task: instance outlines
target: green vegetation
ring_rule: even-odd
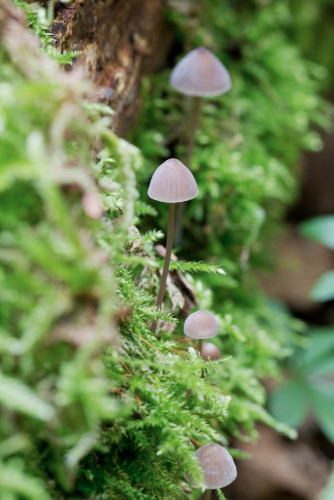
[[[303,235],[326,246],[331,249],[334,249],[334,216],[325,216],[317,217],[301,224],[301,231]],[[334,299],[334,271],[328,271],[319,279],[312,289],[310,295],[313,300],[321,302]]]
[[[316,217],[301,224],[300,228],[301,232],[304,236],[324,245],[333,250],[334,250],[334,216],[330,215],[324,216]]]
[[[309,128],[311,124],[328,126],[328,116],[323,112],[326,105],[318,95],[324,73],[323,68],[302,59],[297,48],[285,33],[294,21],[289,10],[289,2],[266,2],[266,8],[260,8],[261,1],[252,1],[238,9],[231,2],[205,1],[202,11],[191,17],[192,9],[189,1],[189,13],[172,1],[173,9],[169,14],[178,27],[177,36],[185,47],[204,45],[211,49],[224,63],[231,73],[233,86],[231,91],[223,96],[204,100],[199,131],[196,137],[196,147],[190,165],[199,186],[200,196],[186,208],[185,221],[187,231],[182,250],[193,253],[193,248],[202,258],[231,259],[235,265],[244,248],[255,258],[264,249],[261,255],[267,261],[264,235],[271,231],[282,216],[282,212],[295,195],[296,189],[295,165],[301,149],[318,150],[321,146],[320,136]],[[131,139],[142,151],[149,165],[142,172],[141,185],[145,186],[153,171],[163,158],[172,154],[179,158],[184,157],[189,117],[189,100],[169,87],[168,82],[170,69],[145,82],[143,104],[139,128]]]
[[[319,425],[329,440],[334,442],[334,397],[332,383],[332,379],[334,375],[334,327],[322,328],[318,327],[309,330],[306,345],[303,349],[296,351],[288,363],[287,370],[287,381],[273,393],[270,404],[273,415],[279,420],[296,427],[302,424],[307,414],[311,411],[315,414]],[[307,221],[300,225],[300,230],[303,235],[332,249],[334,248],[333,232],[334,228],[334,216],[320,216]],[[334,271],[328,271],[317,281],[310,292],[311,299],[320,302],[334,300]]]
[[[334,472],[332,472],[329,482],[325,489],[322,493],[320,499],[321,500],[331,500],[334,494]]]
[[[312,0],[291,0],[292,15],[294,22],[290,29],[291,34],[297,42],[303,54],[312,60],[322,65],[327,69],[324,89],[329,95],[333,85],[334,66],[332,54],[332,49],[334,41],[334,33],[332,28],[334,17],[334,0],[319,0],[315,2]]]
[[[184,300],[176,285],[170,286],[165,312],[154,307],[160,263],[153,246],[163,236],[156,224],[167,216],[166,208],[150,203],[145,193],[151,173],[166,155],[183,156],[185,139],[182,134],[185,100],[167,87],[168,72],[155,76],[153,89],[146,80],[140,125],[132,139],[140,150],[115,136],[109,129],[112,110],[83,100],[90,86],[76,71],[65,75],[56,64],[66,62],[59,54],[53,62],[50,37],[32,10],[21,0],[33,30],[43,41],[44,55],[19,23],[13,32],[0,20],[0,196],[0,366],[0,489],[6,499],[118,498],[122,499],[195,498],[198,493],[183,477],[187,470],[201,486],[202,478],[192,454],[198,445],[211,441],[229,443],[231,437],[256,438],[255,422],[262,421],[293,437],[295,432],[274,420],[265,410],[265,392],[259,380],[266,376],[279,376],[278,362],[288,354],[301,326],[261,294],[250,271],[266,255],[266,239],[272,234],[295,191],[293,166],[301,148],[320,148],[319,137],[309,129],[311,121],[326,125],[322,102],[318,96],[320,67],[304,62],[283,31],[289,21],[288,2],[268,2],[264,10],[254,1],[237,10],[232,2],[207,1],[202,18],[178,12],[176,4],[167,14],[176,26],[180,46],[204,44],[212,48],[231,70],[234,87],[229,95],[205,102],[192,167],[201,195],[187,205],[182,260],[173,264],[195,289],[199,307],[212,310],[218,318],[221,332],[216,341],[223,355],[220,362],[204,363],[193,348],[185,349],[179,312]],[[154,337],[147,325],[158,318],[169,324]],[[91,218],[102,200],[104,217]],[[184,398],[191,387],[191,397]]]
[[[59,64],[70,65],[72,64],[74,58],[78,56],[80,52],[74,51],[66,52],[68,51],[60,52],[53,45],[53,38],[49,31],[49,27],[53,18],[54,0],[50,1],[48,10],[38,5],[38,3],[28,3],[23,0],[13,0],[14,5],[21,8],[24,12],[29,26],[42,43],[42,48],[44,52]],[[63,1],[63,3],[70,3],[71,0],[67,1]]]
[[[314,413],[321,428],[328,439],[334,442],[334,398],[332,384],[332,378],[334,374],[334,364],[333,360],[334,350],[334,328],[313,328],[308,335],[306,348],[298,350],[288,364],[288,378],[285,384],[278,388],[271,397],[271,409],[274,416],[289,425],[296,427],[302,424],[305,418],[310,411]]]

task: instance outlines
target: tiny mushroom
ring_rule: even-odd
[[[207,490],[219,489],[228,485],[236,479],[237,475],[237,470],[232,457],[228,451],[223,447],[214,443],[209,443],[203,446],[202,446],[194,453],[199,463],[200,468],[202,469]],[[205,498],[210,498],[210,493]]]
[[[220,351],[216,345],[210,342],[203,342],[202,346],[201,353],[202,358],[206,361],[210,360],[213,361],[220,359],[221,357]]]
[[[83,209],[87,216],[93,219],[98,219],[102,217],[103,213],[103,208],[102,204],[101,199],[97,191],[90,190],[84,193],[81,201]]]
[[[200,310],[196,312],[189,315],[185,322],[184,327],[184,331],[185,335],[195,339],[199,339],[198,348],[201,353],[202,347],[202,343],[203,339],[207,339],[216,336],[218,332],[218,323],[215,317],[209,312],[205,310]]]
[[[162,202],[169,203],[169,213],[167,239],[166,251],[162,276],[158,295],[156,305],[161,307],[165,290],[166,283],[171,255],[173,240],[174,225],[175,203],[185,202],[194,198],[198,195],[198,188],[195,180],[190,170],[180,161],[174,158],[170,158],[159,166],[154,173],[151,180],[148,191],[148,196],[153,199]]]
[[[200,97],[218,96],[229,91],[231,87],[231,81],[229,73],[225,67],[213,53],[204,47],[199,47],[190,52],[180,60],[173,70],[170,77],[170,85],[178,91],[186,95]]]

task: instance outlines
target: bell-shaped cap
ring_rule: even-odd
[[[194,453],[197,458],[200,466],[203,471],[205,481],[207,489],[218,489],[227,486],[235,480],[237,475],[237,470],[232,457],[228,451],[223,447],[214,443],[210,443],[201,447]]]
[[[221,357],[220,351],[216,345],[210,342],[203,342],[201,352],[201,357],[206,361],[210,360],[212,361],[220,359]]]
[[[185,322],[184,327],[184,331],[185,335],[195,339],[205,339],[216,336],[218,332],[218,324],[216,318],[209,312],[205,310],[200,310],[188,316]]]
[[[168,203],[172,203],[183,202],[195,198],[198,194],[198,189],[197,184],[190,170],[180,161],[172,157],[160,165],[156,170],[152,176],[148,191],[148,196],[155,200]]]
[[[211,96],[215,96],[226,93],[231,87],[231,81],[229,73],[225,67],[215,55],[204,47],[200,47],[193,50],[180,60],[173,70],[170,77],[170,84],[173,88],[186,95],[202,97]]]

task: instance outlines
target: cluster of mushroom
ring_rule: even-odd
[[[204,97],[215,96],[225,93],[231,88],[231,81],[228,71],[215,55],[204,47],[199,47],[188,54],[177,64],[171,74],[170,85],[180,92],[196,99],[198,104],[195,108],[195,115],[193,119],[193,124],[188,144],[187,161],[190,161],[197,125],[200,98]],[[175,203],[179,204],[179,209],[187,201],[196,197],[199,191],[195,180],[189,169],[179,160],[171,158],[158,167],[152,177],[148,191],[148,196],[157,201],[169,203],[169,217],[165,260],[156,305],[161,307],[165,290],[173,242],[175,211]]]
[[[213,337],[218,334],[218,323],[215,317],[209,312],[205,310],[200,310],[189,315],[185,322],[184,329],[185,335],[198,340],[198,350],[205,361],[209,360],[217,360],[221,357],[219,349],[212,343],[202,341]]]
[[[209,443],[196,450],[195,455],[203,472],[207,490],[206,499],[210,499],[211,490],[224,487],[234,481],[237,475],[237,471],[233,459],[227,450],[218,444],[213,443]],[[205,361],[212,360],[212,361],[220,359],[221,355],[219,350],[216,345],[210,342],[204,342],[202,341],[213,337],[218,334],[218,323],[215,317],[209,312],[205,310],[200,310],[189,315],[185,322],[184,328],[184,332],[187,336],[198,340],[198,349],[202,357]]]
[[[176,66],[172,72],[170,79],[171,86],[180,92],[194,98],[194,111],[188,143],[186,162],[190,161],[194,144],[200,106],[201,97],[215,96],[225,93],[231,88],[231,80],[228,72],[221,62],[207,49],[200,47],[187,54]],[[195,179],[188,167],[177,159],[171,158],[160,165],[154,173],[149,186],[148,193],[149,197],[155,200],[169,204],[169,213],[166,251],[164,263],[156,305],[160,308],[163,302],[173,243],[175,211],[175,204],[181,210],[185,202],[196,197],[199,192]],[[209,443],[196,450],[195,455],[203,472],[207,490],[205,498],[210,499],[212,489],[220,488],[229,485],[236,477],[237,473],[235,465],[231,456],[226,449],[216,443]],[[191,338],[198,340],[198,349],[204,361],[220,359],[220,350],[212,343],[204,341],[218,334],[218,324],[216,319],[209,311],[199,310],[188,317],[184,326],[184,333]],[[157,326],[155,323],[151,329],[155,332]]]

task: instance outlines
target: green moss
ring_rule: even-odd
[[[52,24],[54,4],[54,0],[48,9],[42,7],[36,2],[32,3],[28,3],[24,0],[12,0],[13,4],[23,10],[27,18],[27,23],[28,25],[41,42],[43,51],[59,64],[64,65],[72,65],[73,61],[80,53],[79,51],[65,51],[61,53],[53,45],[53,36],[50,32],[48,27]],[[70,0],[66,3],[70,3]]]

